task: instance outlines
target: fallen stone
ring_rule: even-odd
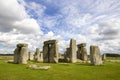
[[[13,63],[15,61],[13,60],[8,60],[5,62],[9,63]]]
[[[35,64],[32,64],[31,66],[30,64],[28,68],[39,70],[47,70],[52,67],[50,66],[39,66]]]

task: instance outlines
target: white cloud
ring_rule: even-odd
[[[119,11],[120,11],[120,7],[117,5],[120,5],[120,1],[115,1],[117,2],[112,1],[108,1],[108,2],[98,0],[94,2],[96,4],[91,3],[93,1],[89,2],[83,1],[83,3],[85,3],[90,4],[85,6],[82,4],[84,7],[80,8],[76,5],[80,5],[81,6],[79,3],[79,1],[72,4],[71,2],[64,7],[63,8],[62,14],[66,14],[65,17],[65,22],[67,22],[67,25],[72,26],[73,26],[73,33],[72,33],[69,35],[73,34],[74,36],[78,36],[76,39],[77,41],[80,40],[81,40],[80,42],[86,41],[89,45],[94,44],[100,46],[101,46],[101,51],[104,52],[118,52],[119,54],[119,50],[118,47],[120,46],[119,42],[120,38],[120,26],[119,22],[120,20],[120,16],[118,15]],[[102,40],[106,40],[110,42],[107,44]],[[75,27],[80,27],[80,29],[76,28],[74,31]],[[79,29],[80,33],[80,34],[77,33]],[[114,41],[117,43],[115,44],[113,43]],[[114,46],[110,46],[111,43]],[[89,11],[84,10],[85,8]],[[68,5],[71,3],[71,4],[69,7]],[[116,44],[117,44],[118,44],[117,46],[116,48]],[[82,35],[80,36],[77,35]],[[80,2],[82,2],[81,0]],[[63,4],[65,4],[64,2]],[[91,6],[89,5],[91,4]],[[81,9],[83,8],[83,10]],[[118,12],[116,12],[117,10]],[[75,30],[76,32],[74,32]],[[84,12],[85,11],[87,12]],[[100,40],[102,41],[99,41]]]
[[[38,4],[34,2],[29,2],[29,3],[25,5],[28,9],[28,11],[27,9],[28,13],[31,13],[31,10],[33,12],[34,10],[35,14],[33,15],[32,13],[31,16],[32,16],[36,15],[40,17],[44,16],[44,12],[46,8],[46,7],[40,4]]]
[[[120,18],[118,17],[110,17],[106,19],[104,17],[102,21],[101,19],[100,22],[96,24],[93,24],[95,25],[89,27],[87,31],[88,31],[89,38],[92,40],[93,40],[93,42],[101,47],[101,50],[104,54],[104,52],[108,52],[119,53],[119,49],[118,49],[120,45],[119,42],[120,44],[120,26],[119,28],[120,24]]]
[[[116,11],[120,11],[119,4],[120,6],[120,1],[118,0],[115,1],[111,0],[98,0],[94,2],[94,5],[90,5],[89,8],[90,10],[99,14],[105,14],[103,13],[107,14],[112,13],[116,13]]]
[[[32,19],[24,19],[21,21],[15,21],[13,24],[14,28],[18,29],[20,32],[25,33],[39,33],[39,32],[42,34],[42,31],[40,32],[40,27],[39,26],[36,20],[35,20],[31,18]]]
[[[120,14],[120,9],[119,4],[120,6],[120,1],[118,0],[113,1],[113,0],[85,0],[54,0],[56,1],[50,0],[45,0],[39,3],[37,3],[33,0],[28,1],[26,2],[23,0],[19,0],[19,4],[16,0],[7,1],[1,0],[0,3],[0,44],[4,45],[5,46],[14,46],[19,42],[27,42],[29,45],[29,50],[34,51],[36,47],[40,47],[42,50],[43,42],[50,39],[57,39],[58,41],[60,51],[64,51],[66,49],[65,48],[69,46],[69,41],[72,37],[73,38],[77,40],[77,43],[81,43],[84,42],[88,43],[88,48],[90,44],[94,44],[100,46],[102,52],[120,52],[119,45],[120,47],[120,17],[119,12]],[[53,11],[55,15],[52,15],[52,11],[52,10],[56,10],[57,11]],[[48,11],[46,14],[46,10],[47,10],[51,11],[50,14]]]
[[[39,47],[38,41],[34,39],[37,38],[34,36],[39,35],[40,37],[43,33],[40,28],[40,27],[35,19],[31,18],[29,14],[27,12],[25,8],[25,2],[23,6],[23,4],[19,4],[17,0],[10,0],[12,1],[6,0],[8,1],[1,0],[0,3],[0,38],[1,50],[3,51],[2,47],[8,47],[8,51],[10,50],[11,52],[11,48],[15,48],[16,44],[19,43],[27,43],[31,46],[29,48],[33,50],[33,46],[35,49],[35,45],[37,48],[37,46]]]
[[[19,20],[23,19],[27,17],[29,17],[26,12],[24,7],[17,2],[17,0],[13,0],[9,1],[10,0],[4,1],[6,0],[1,0],[0,3],[0,16],[2,19],[6,19],[9,20],[7,19],[12,20]],[[19,13],[19,11],[20,11],[20,12]]]
[[[48,28],[52,28],[56,26],[55,25],[57,24],[57,22],[56,18],[52,17],[47,17],[43,19],[43,25]]]
[[[102,40],[107,39],[105,40],[109,39],[107,40],[111,39],[114,40],[112,39],[116,39],[119,38],[120,40],[119,36],[120,38],[120,26],[119,28],[120,24],[120,18],[114,18],[116,17],[109,19],[110,20],[102,21],[99,25],[99,34],[103,37],[101,38]]]
[[[9,1],[9,0],[7,2],[3,0],[1,0],[0,3],[0,31],[3,32],[8,32],[14,30],[12,29],[16,29],[18,32],[25,33],[36,33],[40,32],[42,33],[42,31],[40,29],[40,27],[35,19],[31,18],[30,17],[27,13],[24,6],[18,3],[17,0],[13,0]]]

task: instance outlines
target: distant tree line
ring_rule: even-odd
[[[120,57],[120,54],[109,53],[105,53],[107,57]]]
[[[0,54],[0,56],[13,56],[15,54]]]

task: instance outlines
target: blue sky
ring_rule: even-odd
[[[89,46],[92,45],[98,45],[100,48],[102,53],[108,52],[115,53],[120,53],[120,0],[10,0],[4,1],[6,0],[0,0],[0,52],[4,53],[9,52],[11,53],[14,49],[16,44],[19,43],[28,43],[29,45],[29,50],[31,51],[35,51],[35,48],[38,47],[42,50],[43,42],[50,39],[58,39],[59,49],[60,52],[64,52],[67,47],[69,46],[69,42],[71,38],[73,38],[77,41],[77,45],[78,44],[85,42],[87,43],[87,48],[89,53]]]

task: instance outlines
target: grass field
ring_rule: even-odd
[[[26,65],[18,64],[8,63],[5,61],[12,57],[0,57],[0,80],[120,80],[120,63],[105,62],[105,64],[101,66],[92,66],[88,64],[78,63],[72,64],[68,63],[70,64],[62,64],[60,63],[56,64],[40,63],[28,62],[30,63]],[[27,68],[27,66],[30,64],[34,64],[32,63],[39,65],[48,65],[52,67],[48,70],[35,70]]]
[[[120,57],[107,57],[107,60],[120,60]]]

